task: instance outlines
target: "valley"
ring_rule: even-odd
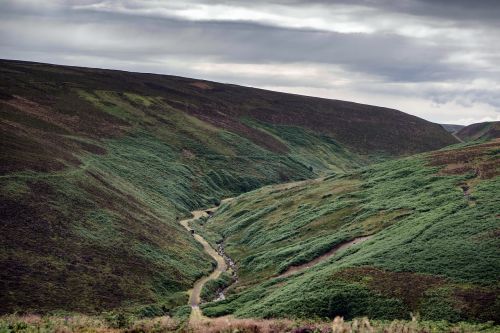
[[[499,185],[497,177],[500,173],[498,158],[500,143],[498,139],[488,143],[466,145],[437,152],[376,165],[341,175],[332,175],[311,180],[267,186],[224,202],[220,207],[194,212],[189,229],[205,235],[214,248],[221,243],[238,265],[238,284],[229,285],[225,299],[202,305],[203,312],[211,316],[261,317],[266,318],[287,317],[292,313],[299,317],[332,316],[319,311],[328,310],[352,319],[362,314],[345,310],[358,304],[380,304],[369,317],[384,319],[389,313],[402,318],[416,312],[426,320],[477,320],[498,322],[498,313],[496,272],[500,269],[496,237],[498,199],[489,193],[498,193]],[[311,256],[309,248],[316,242],[344,234],[344,239],[316,249]],[[199,298],[191,322],[210,321],[199,312]],[[380,192],[387,193],[378,199],[358,200],[370,193]],[[327,289],[332,293],[329,306],[325,306],[322,297]],[[475,214],[482,216],[481,224],[471,228],[469,224],[476,219]],[[305,313],[297,312],[304,299],[308,299]],[[344,209],[364,202],[369,204],[367,208]],[[349,288],[361,288],[355,292],[341,297]],[[210,279],[216,279],[220,273],[219,264]],[[478,245],[486,257],[476,256]],[[429,266],[429,258],[439,261],[437,265]],[[343,299],[336,305],[331,303],[334,298]],[[268,268],[275,262],[279,264],[273,271]],[[440,299],[439,308],[435,308],[436,296]],[[428,191],[436,194],[426,200]],[[273,250],[280,260],[273,260]],[[430,213],[443,210],[440,216]],[[423,190],[416,183],[426,184]],[[310,215],[305,218],[298,210]],[[442,257],[434,257],[438,250]],[[459,236],[453,235],[460,229]]]
[[[352,329],[358,325],[420,327],[425,331],[466,327],[465,331],[495,331],[500,320],[499,281],[500,263],[499,242],[500,144],[496,122],[462,126],[435,124],[397,110],[356,103],[288,94],[183,77],[0,60],[0,122],[1,132],[0,205],[3,218],[0,227],[0,329],[22,325],[38,331],[48,326],[77,331],[151,331],[206,332],[217,325],[237,327],[286,327],[285,331],[313,324],[329,333],[332,325]]]

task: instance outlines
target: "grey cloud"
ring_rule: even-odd
[[[500,16],[500,2],[495,0],[424,0],[402,1],[392,2],[385,0],[383,9],[396,11],[414,15],[424,16],[439,17],[445,18],[453,20],[478,21],[482,23],[486,22],[497,24]],[[362,1],[366,3],[370,1]]]
[[[362,72],[395,81],[415,81],[444,80],[473,75],[463,68],[455,68],[443,62],[450,50],[437,46],[423,46],[419,41],[393,34],[348,34],[300,29],[288,29],[247,22],[195,22],[176,19],[134,16],[119,13],[97,12],[91,10],[77,11],[67,9],[64,16],[53,18],[55,22],[37,21],[33,18],[35,24],[39,26],[38,31],[31,31],[31,27],[18,26],[19,34],[8,34],[2,38],[1,46],[8,48],[15,47],[27,49],[35,47],[40,51],[86,53],[94,56],[115,57],[139,57],[145,59],[167,55],[189,57],[202,57],[213,61],[237,63],[286,63],[307,62],[340,65],[351,71]],[[88,36],[79,44],[72,42],[76,35],[81,38],[82,29],[87,29]],[[51,32],[51,29],[63,30],[67,37]],[[83,24],[86,28],[81,28],[78,24]]]
[[[500,1],[496,0],[402,0],[400,1],[388,0],[290,0],[253,0],[252,3],[259,5],[269,5],[271,4],[289,6],[300,6],[321,5],[327,8],[339,5],[356,6],[361,6],[378,10],[382,12],[402,13],[416,16],[429,17],[444,18],[456,21],[474,21],[482,23],[499,24],[500,10]],[[198,2],[209,4],[216,3],[230,5],[237,3],[248,6],[249,2],[245,0],[199,0]]]
[[[452,101],[457,102],[457,103],[466,107],[471,107],[477,103],[482,103],[490,105],[496,108],[500,109],[500,92],[496,91],[473,89],[465,89],[467,90],[445,91],[433,91],[428,93],[427,96],[429,98],[433,101],[438,104],[443,104]]]

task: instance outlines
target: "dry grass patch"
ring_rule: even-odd
[[[411,210],[403,209],[399,209],[397,210],[389,211],[383,210],[385,211],[380,211],[374,215],[371,216],[364,220],[361,224],[365,234],[373,234],[387,227],[396,222],[407,215],[411,214]]]
[[[500,139],[496,139],[486,143],[460,149],[439,151],[431,154],[430,157],[430,165],[443,167],[439,173],[446,175],[465,174],[463,173],[472,172],[478,177],[482,179],[490,179],[500,174],[500,164],[498,161],[498,155],[500,151]]]

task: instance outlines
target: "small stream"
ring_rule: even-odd
[[[213,301],[218,301],[223,300],[225,299],[225,295],[228,289],[235,284],[238,283],[237,268],[237,267],[234,261],[226,254],[223,241],[221,241],[221,242],[217,244],[217,251],[219,255],[223,257],[226,263],[231,270],[232,274],[233,282],[228,286],[224,288],[217,291],[217,298]]]

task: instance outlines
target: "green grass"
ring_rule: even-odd
[[[408,318],[411,312],[418,313],[426,319],[497,321],[500,308],[498,277],[500,273],[500,260],[498,232],[498,217],[500,178],[479,179],[472,173],[445,175],[438,173],[442,167],[432,166],[432,156],[422,155],[378,164],[354,172],[292,186],[271,186],[244,194],[216,212],[215,217],[205,222],[203,226],[212,242],[224,239],[226,251],[238,264],[239,285],[225,301],[209,304],[204,307],[204,313],[210,316],[230,314],[245,317],[331,317],[341,315],[351,318],[364,315],[374,318]],[[273,278],[291,266],[307,262],[324,253],[336,245],[359,236],[374,234],[373,239],[340,252],[324,262],[295,276],[284,278]],[[443,151],[444,155],[478,150],[467,159],[479,169],[498,159],[498,146],[485,144]],[[465,198],[459,184],[470,183],[471,191],[469,199]]]
[[[201,299],[206,302],[207,301],[213,301],[219,296],[218,293],[228,287],[233,282],[233,276],[227,272],[223,272],[217,279],[207,281],[204,285],[201,292]]]

